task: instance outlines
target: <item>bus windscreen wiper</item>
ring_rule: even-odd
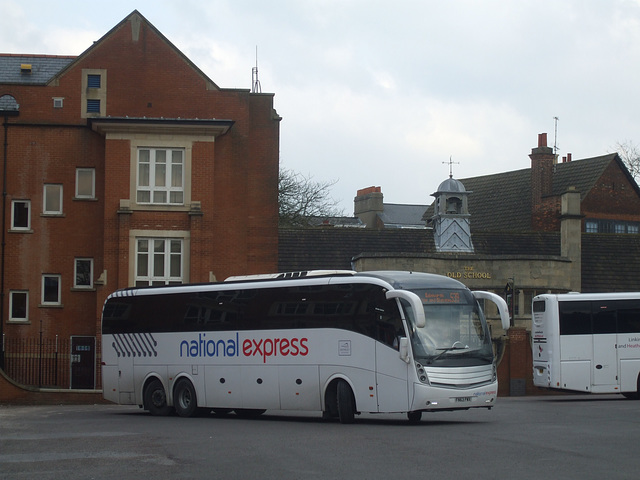
[[[469,349],[469,345],[463,345],[461,342],[457,341],[450,347],[441,348],[437,348],[436,350],[441,351],[438,355],[431,359],[428,363],[432,363],[439,359],[442,355],[450,351],[459,350],[464,350]]]

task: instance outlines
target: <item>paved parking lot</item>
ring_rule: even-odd
[[[480,479],[513,478],[524,479],[559,478],[591,479],[638,478],[640,463],[637,446],[640,442],[640,402],[626,400],[619,396],[564,396],[500,398],[495,409],[425,414],[419,425],[410,425],[403,415],[363,415],[352,425],[323,421],[320,413],[268,412],[258,419],[244,420],[231,414],[223,417],[212,415],[200,418],[153,417],[135,407],[109,405],[12,407],[0,407],[0,479],[105,479],[138,478],[152,475],[156,478],[262,479],[357,478],[469,478]]]

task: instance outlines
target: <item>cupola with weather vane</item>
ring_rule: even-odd
[[[468,196],[471,192],[466,190],[461,182],[453,178],[452,169],[453,162],[450,157],[449,162],[442,162],[449,164],[450,173],[448,178],[440,184],[437,191],[431,195],[435,197],[434,212],[430,222],[433,227],[435,246],[438,252],[474,253],[470,230],[470,215],[468,209]]]

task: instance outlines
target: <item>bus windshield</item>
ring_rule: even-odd
[[[408,304],[402,303],[408,311],[411,342],[415,360],[425,365],[450,366],[466,366],[490,364],[493,360],[493,353],[490,335],[483,315],[476,300],[470,292],[465,290],[437,289],[416,289],[412,291],[418,295],[422,301],[426,320],[425,327],[418,328],[413,321],[413,315]]]

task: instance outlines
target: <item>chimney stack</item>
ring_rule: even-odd
[[[531,162],[531,176],[532,198],[532,207],[541,203],[543,197],[551,194],[552,190],[553,172],[553,168],[555,161],[555,156],[552,148],[547,146],[547,133],[542,133],[538,135],[538,147],[532,149],[530,156]]]
[[[540,133],[538,136],[538,148],[543,147],[547,147],[547,133]]]
[[[380,214],[384,211],[383,202],[383,195],[380,187],[374,186],[358,190],[355,198],[354,199],[354,214],[365,224],[366,228],[373,228],[377,227],[378,214]]]
[[[548,211],[548,205],[545,204],[545,197],[552,195],[553,179],[553,174],[556,161],[556,157],[552,148],[547,146],[547,133],[538,134],[538,146],[532,149],[530,154],[531,164],[531,194],[532,228],[535,230],[543,230],[548,227],[546,218]]]

